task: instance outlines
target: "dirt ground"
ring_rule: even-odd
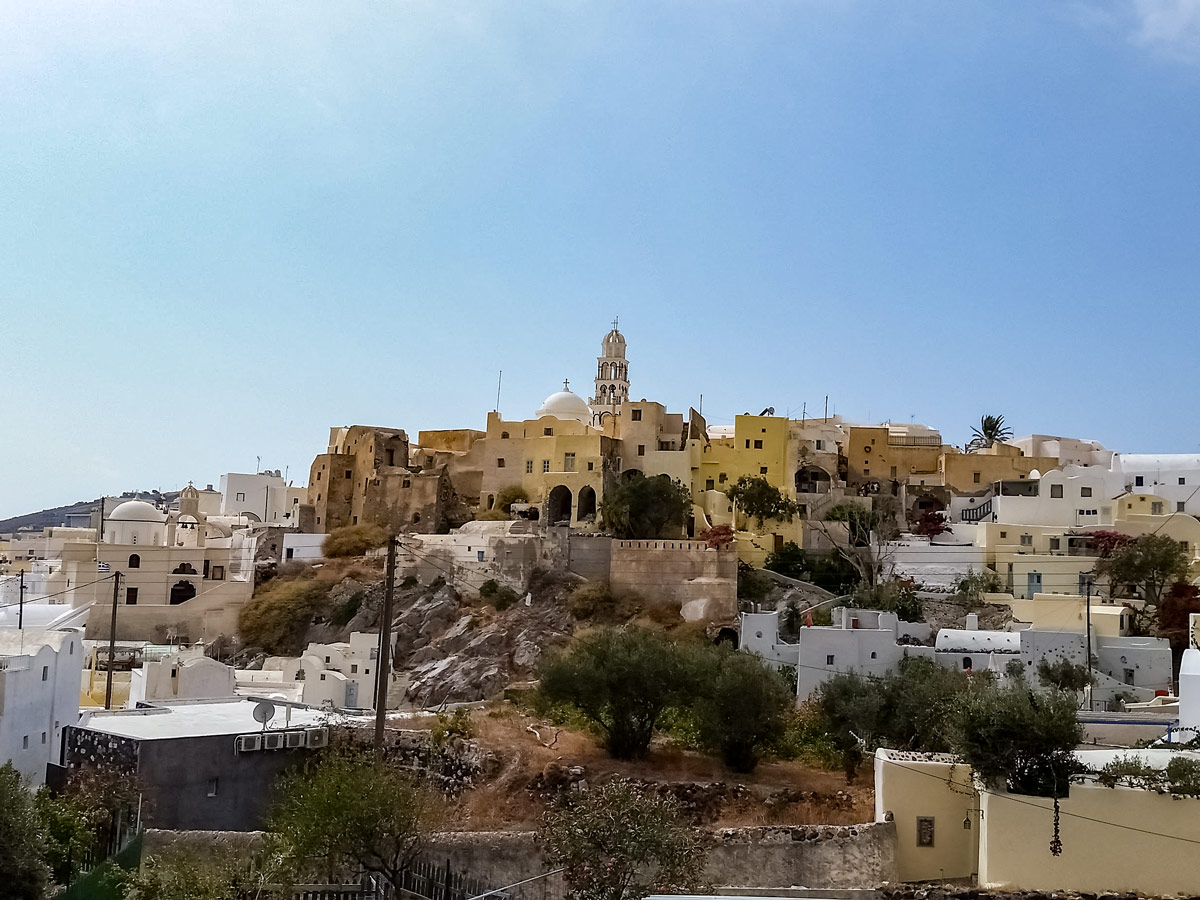
[[[659,783],[701,785],[695,789],[705,807],[704,823],[712,827],[782,824],[849,824],[870,821],[875,813],[870,767],[863,767],[855,784],[847,786],[843,772],[820,769],[798,761],[764,761],[749,776],[728,771],[719,759],[679,747],[669,739],[656,738],[646,759],[624,762],[610,758],[591,734],[555,727],[521,712],[510,703],[498,703],[472,712],[473,739],[497,757],[496,773],[484,783],[462,794],[455,811],[460,827],[468,831],[535,827],[554,791],[538,790],[543,772],[561,772],[572,767],[583,767],[583,778],[591,784],[614,776]],[[424,728],[434,721],[406,721],[406,728]],[[530,726],[538,730],[541,738],[529,731]]]

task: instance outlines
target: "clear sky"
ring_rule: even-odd
[[[701,2],[284,2],[6,3],[0,21],[0,517],[125,489],[216,483],[221,472],[283,467],[300,484],[333,425],[364,423],[408,428],[483,427],[503,367],[502,413],[524,418],[567,377],[586,396],[601,338],[615,314],[629,342],[631,392],[684,412],[702,394],[710,423],[773,406],[779,414],[830,409],[852,420],[925,421],[959,444],[982,413],[1003,413],[1015,430],[1092,437],[1123,451],[1196,451],[1200,250],[1200,0]]]

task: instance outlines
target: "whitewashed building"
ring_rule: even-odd
[[[79,713],[80,683],[84,656],[80,634],[76,631],[51,631],[31,629],[0,628],[0,764],[8,760],[33,785],[44,784],[47,764],[60,762],[63,728],[76,724]]]

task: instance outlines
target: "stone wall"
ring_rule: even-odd
[[[574,533],[569,536],[569,557],[568,566],[571,571],[591,581],[602,581],[608,579],[610,571],[612,538],[606,536]]]
[[[732,547],[715,549],[700,541],[668,540],[635,541],[613,540],[611,547],[610,584],[615,591],[626,591],[662,601],[680,603],[685,618],[690,620],[721,621],[736,619],[737,553]]]
[[[893,823],[870,823],[853,826],[798,826],[725,829],[711,833],[709,861],[705,879],[715,887],[773,889],[800,886],[838,889],[875,887],[884,882],[895,881],[895,831]],[[484,832],[447,834],[427,853],[428,860],[444,865],[448,859],[452,869],[478,881],[500,887],[516,883],[548,870],[533,832]],[[526,884],[512,893],[520,900],[563,900],[566,888],[559,875]]]

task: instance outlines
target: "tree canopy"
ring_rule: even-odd
[[[996,443],[1001,443],[1011,439],[1013,435],[1011,428],[1007,427],[1003,415],[982,415],[979,427],[972,427],[973,436],[968,445],[968,450],[990,448]]]
[[[1149,607],[1158,608],[1175,582],[1188,581],[1190,555],[1181,543],[1167,535],[1146,534],[1113,550],[1110,555],[1099,560],[1096,567],[1097,573],[1109,577],[1111,595],[1117,596],[1119,591],[1130,590]]]
[[[615,758],[638,758],[646,752],[659,719],[665,710],[687,697],[696,672],[687,655],[677,646],[642,629],[630,629],[625,631],[603,630],[581,637],[564,651],[549,658],[540,669],[539,694],[544,704],[570,704],[601,730],[606,748]]]
[[[320,859],[328,861],[331,867],[350,866],[379,875],[398,891],[405,872],[426,846],[427,840],[441,822],[442,805],[440,797],[410,771],[385,760],[377,764],[372,755],[357,747],[336,747],[309,761],[302,769],[285,776],[277,793],[281,800],[271,819],[270,830],[275,833],[285,856],[297,861]]]
[[[42,897],[49,883],[50,872],[42,857],[42,848],[45,839],[42,824],[35,807],[33,798],[20,774],[9,761],[0,767],[0,897],[10,897],[16,900],[35,900]]]
[[[757,476],[740,476],[735,484],[726,489],[725,493],[739,510],[756,521],[760,529],[766,520],[791,521],[798,509],[794,501],[784,496],[780,490],[764,478]]]
[[[545,814],[539,834],[547,856],[553,865],[564,867],[564,877],[575,900],[639,900],[651,893],[678,894],[697,893],[707,858],[699,837],[682,816],[675,800],[648,794],[639,786],[621,781],[611,781],[586,791],[567,794]]]
[[[689,489],[678,481],[672,481],[668,475],[646,476],[636,469],[624,473],[613,488],[606,491],[601,504],[602,527],[621,540],[645,540],[663,538],[677,538],[682,535],[692,503]]]

